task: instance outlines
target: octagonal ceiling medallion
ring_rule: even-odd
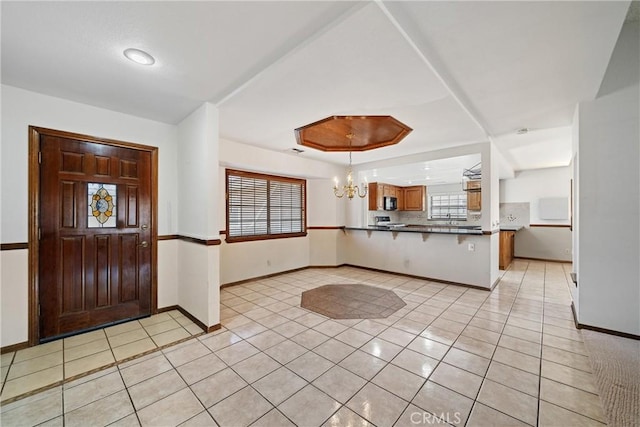
[[[298,144],[324,151],[365,151],[399,143],[412,129],[391,116],[332,116],[294,130]]]

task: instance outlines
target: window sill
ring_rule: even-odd
[[[240,236],[232,237],[228,236],[225,240],[226,243],[232,243],[254,241],[265,240],[278,239],[289,238],[304,237],[308,235],[305,231],[300,233],[296,233],[274,234],[264,235],[244,236]]]

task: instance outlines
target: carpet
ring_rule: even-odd
[[[301,302],[302,307],[334,319],[365,319],[386,318],[407,304],[392,291],[379,288],[373,286],[358,284],[335,284],[321,286],[302,293]]]

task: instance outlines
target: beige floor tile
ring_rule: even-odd
[[[542,349],[542,357],[544,360],[548,360],[587,372],[592,372],[592,369],[589,357],[568,351],[544,345]]]
[[[322,357],[314,352],[308,352],[287,364],[286,367],[288,368],[307,381],[311,382],[335,365],[334,363]]]
[[[267,328],[261,324],[253,320],[249,322],[236,327],[230,328],[232,332],[244,339],[254,336],[258,334],[267,330]]]
[[[354,352],[355,348],[351,346],[332,338],[313,349],[314,352],[335,363],[338,363],[350,354]]]
[[[589,356],[583,343],[581,342],[559,337],[553,335],[545,334],[543,338],[543,345],[557,348],[586,356]]]
[[[481,403],[493,408],[510,416],[518,419],[530,425],[536,425],[538,405],[538,399],[534,397],[505,386],[490,380],[485,379],[477,399]]]
[[[306,348],[310,350],[316,347],[329,339],[329,337],[323,334],[312,329],[307,329],[307,330],[291,338],[291,340]]]
[[[274,405],[278,405],[291,396],[296,392],[301,389],[308,383],[293,372],[286,368],[282,367],[259,380],[253,384],[254,388]]]
[[[439,362],[438,360],[432,358],[408,349],[404,349],[390,362],[393,364],[417,375],[425,379],[429,377]]]
[[[170,317],[168,320],[143,326],[147,333],[151,336],[155,335],[178,328],[181,328],[180,324]]]
[[[525,427],[527,424],[480,403],[476,402],[473,408],[466,426],[469,427],[486,427],[490,426],[511,427]]]
[[[142,326],[139,321],[131,321],[129,322],[121,323],[121,324],[105,328],[104,332],[108,338],[121,334],[133,331],[142,329]]]
[[[491,358],[495,350],[496,346],[485,341],[475,339],[469,336],[461,335],[456,341],[453,346],[462,350],[487,358]]]
[[[417,406],[422,410],[430,413],[447,420],[455,425],[464,425],[472,408],[473,400],[428,380],[413,400],[412,403]]]
[[[482,383],[482,377],[457,367],[444,363],[440,363],[430,377],[429,380],[439,384],[467,397],[475,399]]]
[[[478,340],[486,342],[493,345],[497,345],[500,337],[499,333],[469,325],[464,330],[461,335],[469,337]]]
[[[308,329],[308,328],[304,326],[293,321],[289,321],[273,328],[273,332],[274,331],[283,336],[287,338],[290,338]]]
[[[491,320],[478,317],[474,317],[469,323],[469,325],[491,331],[497,333],[501,333],[505,323],[497,322]]]
[[[528,372],[539,376],[540,368],[540,358],[535,357],[501,347],[498,347],[494,354],[493,360]]]
[[[336,400],[344,404],[361,388],[363,387],[366,382],[364,379],[339,366],[334,366],[315,380],[312,384],[319,389],[323,391]]]
[[[378,335],[380,333],[385,330],[388,326],[374,320],[366,319],[356,324],[353,328],[374,336]]]
[[[137,412],[142,425],[156,426],[157,425],[177,425],[191,418],[199,413],[204,409],[194,394],[189,388],[185,388]]]
[[[257,348],[263,351],[285,340],[286,338],[270,330],[268,330],[258,334],[251,337],[247,341]]]
[[[218,403],[209,409],[210,413],[219,424],[225,426],[225,425],[241,427],[247,426],[252,423],[272,409],[272,405],[251,387],[246,387]]]
[[[392,360],[402,349],[402,347],[376,337],[361,347],[361,351],[362,350],[378,358],[388,361]]]
[[[190,385],[195,383],[209,376],[226,368],[227,367],[223,361],[218,358],[215,354],[209,354],[182,365],[176,368],[179,373],[186,382]]]
[[[340,407],[340,403],[334,400],[310,384],[282,403],[278,409],[296,425],[320,425],[330,417]]]
[[[449,331],[432,325],[425,329],[420,335],[428,339],[442,343],[449,346],[455,342],[459,335],[459,333]]]
[[[485,377],[494,381],[525,393],[537,398],[539,389],[539,378],[538,376],[516,368],[493,361],[490,366],[486,376]]]
[[[481,376],[484,376],[489,366],[490,360],[474,354],[455,348],[451,348],[443,360],[445,362]]]
[[[184,329],[188,332],[193,336],[202,334],[205,332],[201,327],[194,323],[190,321],[189,322],[185,322],[184,324],[179,321],[178,321]]]
[[[13,361],[14,355],[15,357],[15,352],[9,352],[0,355],[0,367],[6,367],[10,365]]]
[[[286,318],[277,314],[272,314],[272,315],[259,319],[258,322],[268,328],[274,328],[285,323],[289,322],[289,319]]]
[[[64,425],[64,416],[60,416],[56,417],[38,425],[38,427],[63,427]],[[115,424],[111,424],[112,427]]]
[[[429,316],[423,313],[417,312],[411,317],[418,318],[424,318],[422,317],[430,318],[430,320],[426,322],[424,321],[419,321],[413,320],[408,316],[412,316],[410,312],[407,316],[394,323],[392,327],[406,332],[415,335],[420,334],[428,325],[431,321],[435,320],[435,317]]]
[[[523,353],[536,357],[540,357],[541,351],[541,345],[537,343],[506,335],[502,335],[498,344],[498,346],[506,348]]]
[[[218,425],[207,411],[204,411],[189,419],[180,425],[180,427],[218,427]]]
[[[63,352],[59,352],[51,353],[46,355],[25,360],[25,361],[12,364],[8,370],[7,380],[15,379],[22,376],[27,375],[62,364],[63,362]]]
[[[334,338],[344,343],[356,348],[360,347],[369,341],[373,338],[373,336],[353,328],[350,328],[338,334]]]
[[[90,425],[107,425],[124,417],[135,412],[126,390],[122,390],[87,405],[65,414],[65,425],[70,427],[75,426],[84,427]]]
[[[234,365],[233,369],[237,373],[246,381],[250,384],[279,368],[281,365],[276,361],[264,353],[261,352],[244,360]]]
[[[145,328],[152,325],[161,323],[167,321],[172,320],[172,317],[166,312],[158,314],[157,314],[137,321]]]
[[[165,346],[165,345],[189,338],[192,335],[185,329],[181,327],[180,328],[167,331],[151,336],[152,339],[158,347]]]
[[[461,334],[467,325],[462,323],[456,322],[451,320],[439,318],[432,322],[430,326],[432,326],[449,331],[454,333]]]
[[[369,383],[364,387],[348,402],[346,406],[353,411],[373,424],[381,427],[392,426],[401,415],[407,405],[407,402],[379,387],[371,383]]]
[[[294,342],[289,340],[286,340],[266,350],[264,352],[282,364],[285,364],[307,352],[305,348]]]
[[[246,382],[229,367],[206,378],[191,386],[191,388],[195,394],[207,409],[225,398],[247,386]],[[220,386],[224,383],[224,387]]]
[[[63,414],[62,393],[59,386],[55,389],[42,393],[2,406],[2,412],[0,418],[2,425],[8,426],[37,425],[58,417]]]
[[[297,427],[277,409],[273,409],[263,416],[254,423],[253,422],[252,427],[276,427],[274,426],[283,427]]]
[[[112,349],[115,359],[119,361],[123,360],[128,358],[157,348],[154,342],[149,338],[144,338],[144,339],[126,344]]]
[[[63,350],[63,340],[58,340],[43,344],[42,344],[17,351],[12,362],[16,363],[24,361],[28,359],[34,358],[61,351]]]
[[[63,345],[65,350],[67,350],[77,346],[89,343],[93,341],[106,339],[105,333],[103,329],[99,329],[91,332],[87,332],[77,335],[63,339]]]
[[[420,353],[438,360],[442,359],[449,349],[450,347],[441,343],[419,336],[413,341],[409,344],[407,348],[416,351]]]
[[[597,395],[586,392],[545,378],[541,378],[540,399],[581,414],[600,422],[605,422],[600,399]]]
[[[198,341],[199,340],[212,351],[216,351],[229,346],[236,343],[240,342],[242,338],[229,331],[225,331],[221,333],[213,335],[209,334],[198,337]]]
[[[274,314],[273,312],[269,310],[262,307],[259,307],[244,313],[245,316],[253,320],[257,320],[264,317]],[[257,299],[258,298],[262,297],[261,296],[260,294],[256,294]]]
[[[108,337],[108,341],[111,347],[116,347],[120,346],[149,337],[146,331],[141,327],[140,327],[133,330],[119,334]]]
[[[90,381],[78,385],[74,387],[65,387],[64,394],[64,407],[65,413],[69,412],[110,395],[125,389],[125,386],[119,372],[115,371],[110,374],[102,376]]]
[[[604,427],[606,424],[600,422],[544,401],[540,401],[540,411],[539,415],[538,426],[543,427],[554,427],[558,426],[558,420],[562,420],[562,425],[569,427]]]
[[[438,318],[452,320],[461,323],[468,324],[474,316],[455,311],[448,307]]]
[[[565,365],[559,364],[543,359],[541,374],[544,377],[591,393],[598,394],[594,376],[590,373],[575,369]]]
[[[211,353],[211,351],[198,340],[190,340],[176,346],[172,346],[163,350],[164,355],[171,363],[174,367],[179,366]]]
[[[411,333],[398,329],[394,327],[391,327],[378,334],[378,337],[386,341],[393,343],[402,347],[407,346],[416,336],[416,334]]]
[[[373,427],[373,425],[368,422],[357,414],[346,407],[344,406],[339,410],[321,426],[324,427],[341,427],[345,426],[360,427]]]
[[[374,377],[387,363],[387,362],[370,354],[357,350],[339,363],[340,366],[358,375],[363,378],[368,380]]]
[[[186,387],[186,383],[182,379],[175,370],[170,370],[139,383],[129,388],[128,391],[132,401],[137,411],[166,397]]]
[[[165,356],[159,353],[150,355],[151,357],[138,363],[126,366],[120,365],[120,373],[127,387],[130,387],[140,382],[165,372],[173,368],[172,366]]]
[[[336,321],[332,320],[328,320],[316,326],[313,329],[328,336],[333,337],[338,334],[346,330],[348,327]]]
[[[540,332],[530,330],[517,327],[516,326],[506,325],[503,331],[503,335],[506,335],[518,338],[536,343],[541,344],[542,340],[542,333]]]
[[[544,334],[548,334],[580,342],[582,343],[583,341],[581,332],[575,329],[569,329],[548,324],[544,325]]]
[[[215,352],[218,357],[228,365],[232,365],[241,361],[259,352],[259,350],[247,342],[246,341],[242,341],[222,349]]]
[[[306,327],[311,328],[319,324],[324,322],[327,318],[323,316],[313,313],[308,313],[298,318],[297,317],[296,322],[301,324]]]
[[[82,344],[76,346],[69,349],[65,348],[64,353],[64,358],[65,362],[67,362],[101,352],[110,349],[109,343],[107,339],[103,337],[103,338],[95,340]]]
[[[0,400],[4,401],[8,399],[58,382],[63,380],[63,365],[58,365],[38,372],[20,377],[16,379],[6,381],[2,390],[2,394],[0,396]]]
[[[232,329],[240,326],[244,324],[252,322],[252,320],[245,316],[240,314],[237,315],[232,317],[222,322],[222,326],[226,327],[228,329]]]
[[[407,401],[410,401],[425,382],[425,378],[422,377],[409,372],[394,365],[389,364],[378,373],[371,381],[373,383]]]

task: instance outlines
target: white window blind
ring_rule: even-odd
[[[305,203],[306,180],[273,176],[240,171],[227,170],[227,241],[250,240],[280,237],[292,237],[306,234]]]
[[[467,195],[464,193],[442,193],[440,194],[434,194],[430,196],[429,210],[430,219],[439,220],[467,220]]]

